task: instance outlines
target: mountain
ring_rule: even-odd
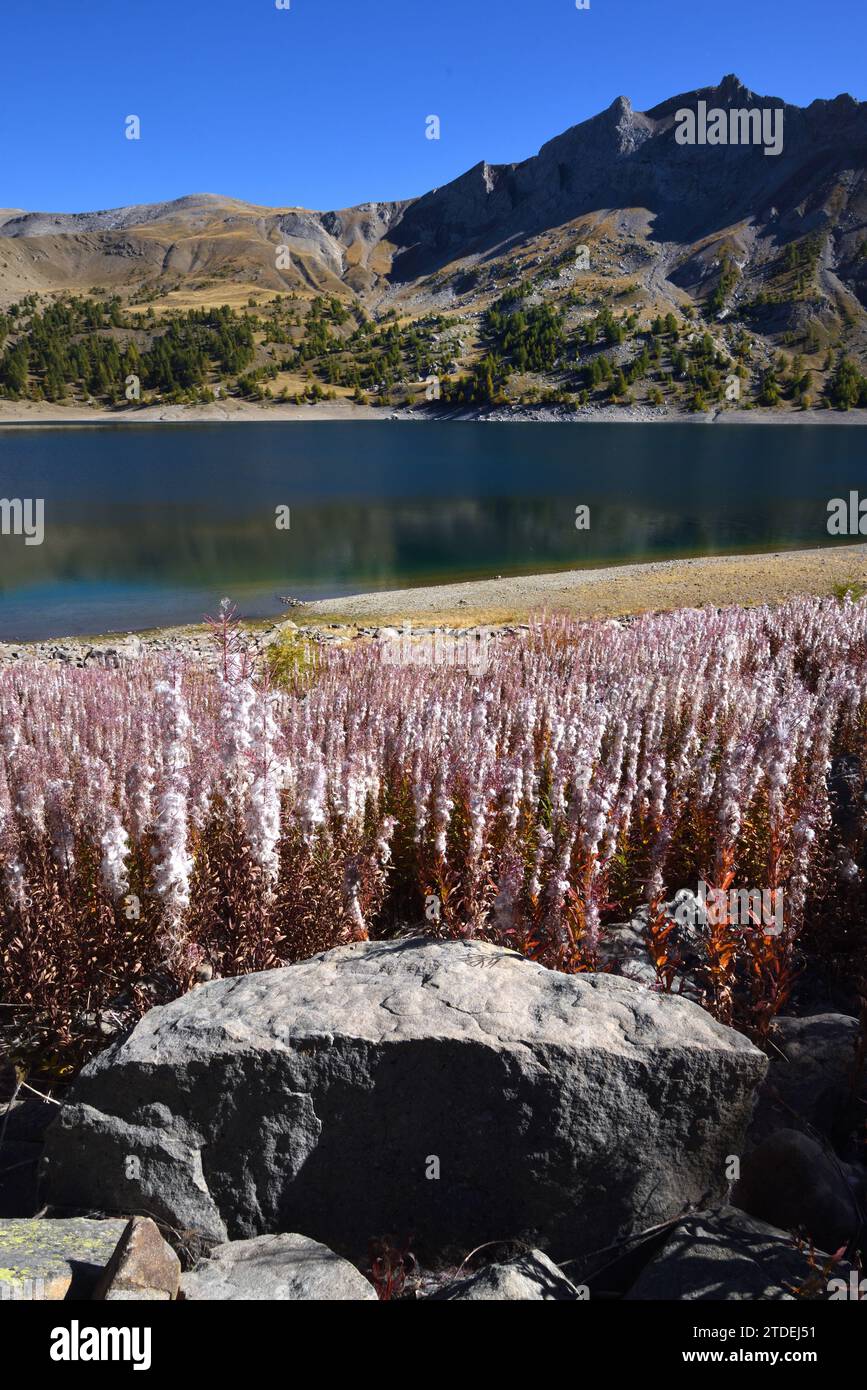
[[[680,257],[674,282],[692,290],[700,286],[708,243],[730,239],[746,269],[760,271],[777,247],[813,232],[829,234],[825,270],[838,276],[864,302],[867,262],[861,252],[867,214],[867,105],[844,95],[801,108],[755,94],[731,75],[718,85],[675,96],[646,112],[636,112],[625,97],[545,144],[538,154],[518,164],[492,165],[482,162],[453,181],[418,198],[321,213],[298,208],[267,208],[206,194],[155,204],[76,214],[0,211],[0,295],[5,303],[22,293],[98,285],[110,288],[155,282],[159,286],[218,278],[263,289],[350,290],[362,296],[439,271],[454,261],[498,255],[581,218],[598,224],[615,211],[644,212],[647,228],[641,242],[678,244],[696,260]],[[702,102],[719,109],[781,109],[784,114],[784,149],[780,156],[766,156],[761,147],[680,145],[674,138],[675,112]],[[293,268],[276,269],[275,246],[288,246]],[[840,289],[831,278],[823,287],[831,296]]]
[[[167,290],[187,283],[195,290],[209,280],[277,290],[297,288],[320,292],[346,288],[364,294],[388,266],[377,253],[390,227],[406,204],[372,204],[339,212],[317,213],[295,208],[271,209],[203,193],[166,203],[132,206],[90,213],[60,214],[0,210],[0,298],[6,303],[27,293],[99,286],[111,290],[150,286]],[[275,250],[280,244],[289,246],[293,265],[288,271],[277,271]]]
[[[645,319],[668,312],[702,315],[710,324],[742,325],[770,355],[784,345],[817,360],[831,347],[867,359],[867,105],[845,94],[801,108],[749,91],[735,76],[717,85],[674,96],[644,113],[619,96],[607,109],[549,141],[532,157],[511,165],[478,164],[456,179],[419,197],[326,212],[264,207],[205,193],[167,202],[71,215],[0,209],[0,309],[28,296],[98,291],[156,309],[267,303],[276,294],[337,297],[378,317],[393,309],[401,320],[446,313],[466,318],[471,339],[480,313],[520,286],[579,320],[586,308],[609,304]],[[767,154],[763,144],[680,143],[678,111],[700,111],[702,102],[709,113],[751,113],[781,123],[781,151]]]

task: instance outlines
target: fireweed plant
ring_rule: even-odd
[[[142,660],[115,670],[20,664],[0,672],[0,1034],[13,1055],[53,1071],[72,1069],[123,1023],[207,977],[268,969],[343,943],[417,927],[445,938],[477,938],[509,945],[552,968],[571,972],[605,968],[606,929],[645,904],[648,948],[661,991],[679,988],[682,950],[665,902],[699,881],[784,892],[785,923],[777,935],[720,921],[700,933],[696,979],[701,1000],[716,1016],[762,1036],[812,952],[835,951],[855,975],[863,969],[867,691],[867,602],[797,599],[779,608],[683,610],[629,621],[545,621],[495,648],[486,670],[389,665],[373,645],[331,651],[304,685],[280,686],[248,663],[231,622],[225,625],[217,667]]]

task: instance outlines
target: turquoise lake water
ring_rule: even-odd
[[[418,423],[388,421],[27,428],[0,430],[0,498],[44,499],[44,543],[27,547],[21,535],[0,535],[0,640],[129,630],[200,619],[228,594],[246,617],[284,613],[282,594],[305,599],[435,582],[680,556],[802,547],[833,543],[826,528],[828,499],[857,490],[867,496],[867,433],[857,427],[552,424]],[[590,507],[590,530],[575,529],[575,508]],[[290,529],[277,530],[276,514],[289,507]]]

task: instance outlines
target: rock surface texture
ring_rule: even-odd
[[[142,1212],[222,1241],[296,1229],[362,1262],[374,1238],[409,1240],[419,1257],[452,1257],[493,1238],[542,1245],[553,1259],[576,1257],[679,1213],[687,1202],[718,1201],[726,1195],[726,1157],[739,1153],[766,1059],[749,1041],[688,1002],[606,975],[565,976],[490,944],[412,940],[344,946],[288,968],[208,983],[145,1016],[131,1034],[87,1065],[48,1137],[46,1171],[48,1199],[59,1205]]]
[[[746,1300],[789,1301],[801,1296],[796,1290],[803,1290],[812,1297],[828,1297],[828,1280],[821,1268],[827,1257],[817,1253],[815,1266],[789,1235],[728,1205],[717,1210],[696,1214],[677,1224],[662,1251],[649,1263],[627,1296],[627,1300],[729,1301]],[[848,1266],[839,1265],[833,1272],[848,1277]]]
[[[163,1238],[155,1222],[148,1218],[134,1217],[127,1225],[115,1250],[98,1281],[93,1297],[107,1301],[171,1301],[178,1296],[181,1268],[179,1258]]]
[[[430,1296],[430,1301],[577,1301],[581,1296],[579,1290],[543,1252],[537,1249],[504,1263],[495,1263],[464,1279],[458,1280]]]
[[[194,1270],[181,1276],[182,1297],[186,1300],[346,1301],[351,1300],[378,1301],[374,1287],[356,1268],[323,1245],[298,1234],[281,1234],[228,1243],[215,1247],[208,1259],[199,1262]]]
[[[20,1218],[0,1221],[0,1301],[53,1301],[90,1298],[97,1281],[123,1233],[126,1223],[119,1220]]]
[[[817,1248],[833,1252],[859,1237],[861,1225],[859,1199],[864,1195],[858,1174],[810,1136],[795,1130],[779,1130],[744,1158],[740,1179],[733,1189],[732,1203],[749,1214],[787,1231],[796,1231],[813,1240]]]
[[[844,1141],[850,1132],[863,1122],[867,1109],[867,1071],[858,1059],[859,1024],[857,1018],[836,1014],[822,1014],[805,1017],[781,1017],[772,1024],[770,1033],[771,1049],[769,1073],[760,1090],[748,1137],[751,1144],[759,1144],[780,1128],[816,1131],[836,1142]]]

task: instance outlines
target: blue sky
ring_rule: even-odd
[[[29,0],[0,17],[0,206],[71,211],[166,199],[194,192],[224,193],[262,204],[338,208],[361,201],[413,196],[445,182],[482,159],[505,163],[529,156],[547,139],[626,95],[639,110],[734,71],[754,90],[801,104],[844,91],[867,99],[867,5],[861,0],[594,0],[588,11],[577,11],[574,0],[291,0],[290,10],[277,10],[274,0]],[[142,119],[141,141],[124,138],[124,118],[134,114]],[[434,113],[441,119],[441,140],[425,139],[425,118]]]

